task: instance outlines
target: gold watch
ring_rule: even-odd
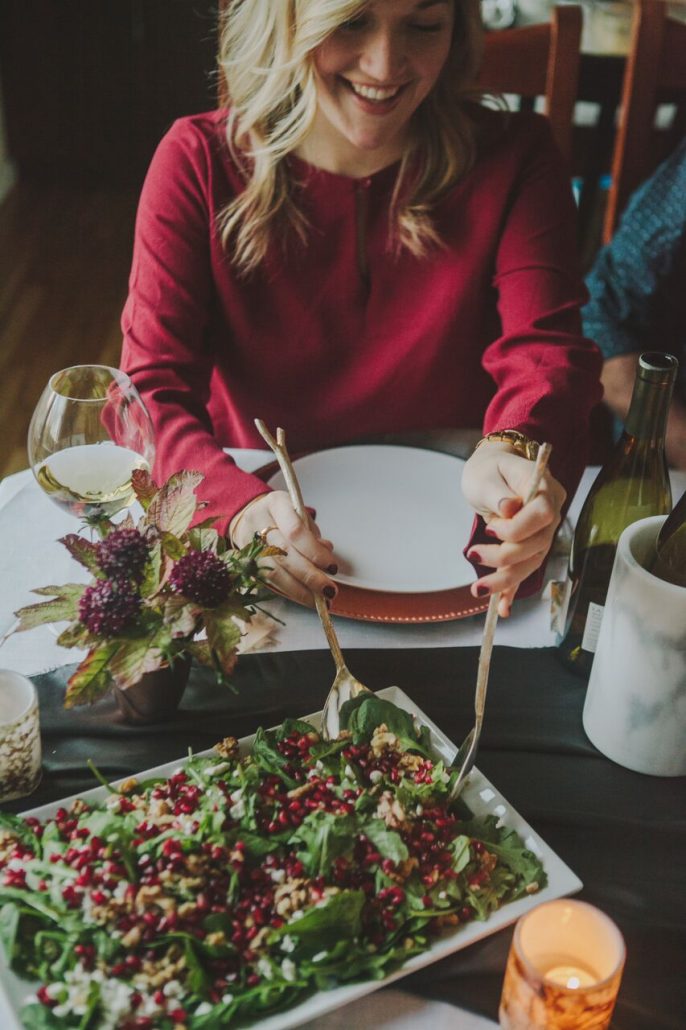
[[[509,443],[517,454],[530,460],[536,460],[540,444],[536,441],[532,440],[516,430],[510,429],[506,429],[487,434],[477,443],[475,449],[483,443],[487,441],[500,441]]]

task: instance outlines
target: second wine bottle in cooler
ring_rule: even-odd
[[[590,675],[618,540],[625,527],[640,519],[669,512],[671,507],[671,490],[664,448],[667,417],[678,366],[677,358],[662,352],[649,352],[640,355],[632,399],[624,430],[612,454],[597,476],[581,509],[573,539],[567,582],[568,604],[563,633],[558,641],[559,653],[565,665],[582,677]]]

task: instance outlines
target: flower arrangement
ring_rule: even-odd
[[[219,683],[227,683],[235,664],[241,635],[240,620],[248,622],[266,591],[260,576],[258,558],[283,553],[257,539],[238,551],[231,550],[213,527],[212,519],[190,526],[201,507],[194,494],[203,477],[199,472],[186,471],[175,474],[159,489],[145,470],[133,471],[132,486],[144,512],[136,524],[130,513],[117,525],[107,518],[98,520],[99,542],[93,542],[73,533],[60,539],[73,557],[92,574],[92,582],[40,587],[33,592],[51,598],[17,610],[18,632],[48,623],[69,622],[58,638],[60,646],[85,648],[88,652],[68,681],[65,702],[67,708],[97,700],[114,685],[123,691],[139,682],[143,675],[191,658],[215,670]]]

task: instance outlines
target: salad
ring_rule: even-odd
[[[78,799],[46,821],[0,814],[0,939],[12,969],[41,984],[21,1015],[26,1028],[105,1030],[207,1030],[261,1018],[301,1000],[306,994],[358,979],[378,978],[429,946],[435,937],[475,919],[484,920],[502,904],[543,887],[547,878],[539,860],[512,830],[498,824],[495,815],[476,820],[464,803],[447,804],[453,773],[429,751],[428,730],[390,701],[364,694],[343,706],[342,736],[325,742],[308,722],[288,719],[277,730],[258,730],[250,756],[239,757],[237,741],[228,737],[208,756],[192,756],[169,779],[127,780],[97,803]]]

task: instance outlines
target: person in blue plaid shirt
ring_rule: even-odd
[[[627,414],[632,392],[638,355],[644,350],[661,350],[674,354],[680,361],[679,375],[668,423],[666,453],[672,467],[686,470],[686,136],[651,177],[635,191],[611,242],[599,252],[586,282],[591,297],[582,312],[584,333],[598,344],[605,358],[602,376],[606,403],[620,422]]]

